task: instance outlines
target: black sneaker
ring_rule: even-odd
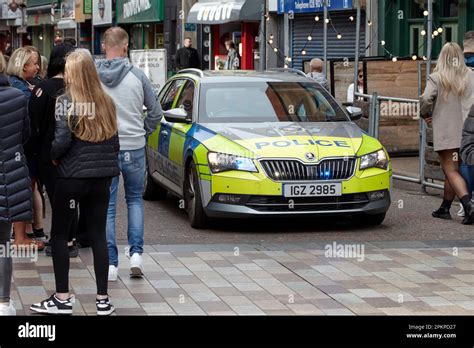
[[[44,229],[37,229],[33,227],[33,233],[34,237],[36,240],[40,240],[46,242],[47,240],[47,236],[44,232]]]
[[[58,299],[54,293],[51,297],[39,303],[33,304],[30,306],[30,310],[38,313],[45,314],[68,315],[72,314],[73,305],[75,301],[74,294],[68,299],[63,301]]]
[[[472,200],[471,200],[465,209],[465,216],[461,223],[464,225],[470,225],[474,224],[474,201]]]
[[[444,207],[441,207],[437,210],[432,212],[432,216],[435,218],[445,219],[446,220],[451,220],[452,218],[449,209],[448,209]]]
[[[97,316],[107,316],[112,314],[115,310],[114,306],[111,303],[108,297],[105,299],[100,299],[102,300],[96,299]]]

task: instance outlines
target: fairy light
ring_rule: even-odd
[[[352,23],[354,21],[354,17],[352,16],[350,16],[349,19]]]
[[[316,16],[315,19],[316,23],[317,22],[320,20],[319,16]]]
[[[425,36],[426,35],[426,31],[424,30],[423,30],[420,32],[421,36]]]
[[[398,60],[396,56],[395,55],[392,59],[392,62],[397,62],[397,60]]]
[[[380,41],[381,46],[385,46],[386,42],[383,40]]]
[[[429,13],[426,9],[423,13],[423,14],[426,18],[429,14]]]
[[[307,54],[306,50],[302,50],[301,54],[304,56]]]
[[[440,34],[441,32],[442,34],[443,30],[442,28],[438,28],[437,30]]]
[[[311,35],[310,34],[307,38],[308,41],[312,41],[312,39],[313,39]]]
[[[330,21],[331,20],[327,19],[326,18],[325,23],[329,23]]]
[[[412,60],[416,61],[418,57],[416,56],[418,55],[413,55],[412,58]]]
[[[342,39],[342,36],[339,32],[337,35],[337,39]]]

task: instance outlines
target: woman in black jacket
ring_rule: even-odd
[[[64,93],[64,69],[67,55],[74,51],[74,47],[67,43],[61,43],[52,49],[49,62],[47,75],[48,79],[41,82],[36,86],[32,93],[29,103],[29,113],[32,126],[36,134],[34,147],[37,149],[38,157],[38,172],[41,185],[45,186],[51,207],[53,209],[55,185],[58,177],[57,166],[53,165],[51,158],[51,149],[54,138],[55,124],[55,112],[56,100],[60,95]],[[77,257],[77,248],[73,242],[77,225],[77,216],[75,216],[69,235],[69,241],[70,257]],[[46,246],[46,254],[51,257],[51,246]]]
[[[56,293],[47,299],[30,307],[32,311],[47,314],[71,314],[75,296],[70,295],[68,282],[69,270],[68,232],[78,203],[81,207],[81,213],[86,216],[86,230],[93,252],[97,289],[96,306],[98,315],[109,315],[115,310],[108,298],[107,292],[108,272],[108,252],[105,233],[107,212],[112,178],[119,175],[118,159],[119,143],[117,132],[116,108],[112,100],[103,90],[91,55],[87,50],[78,49],[67,56],[64,78],[67,92],[58,98],[56,104],[56,122],[55,137],[52,144],[51,157],[58,168],[59,177],[55,186],[51,239],[53,262],[56,284]]]
[[[12,223],[20,221],[27,221],[32,219],[32,200],[31,183],[23,147],[29,137],[30,127],[27,110],[27,100],[23,93],[17,89],[10,86],[8,79],[5,74],[5,60],[0,52],[0,244],[4,250],[10,250],[9,245]],[[15,309],[10,299],[10,292],[12,273],[12,262],[11,257],[0,257],[0,315],[15,315]]]

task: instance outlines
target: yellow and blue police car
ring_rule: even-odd
[[[168,192],[183,199],[192,227],[203,228],[211,218],[275,216],[357,216],[370,226],[382,223],[389,208],[392,170],[390,160],[386,150],[378,140],[367,135],[352,121],[362,116],[361,110],[353,107],[343,109],[325,89],[299,72],[288,70],[258,72],[252,71],[205,71],[189,69],[182,71],[169,80],[160,92],[159,97],[165,116],[158,128],[148,139],[145,199],[164,199]]]

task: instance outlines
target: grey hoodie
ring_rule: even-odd
[[[145,146],[147,137],[154,132],[163,116],[163,112],[151,83],[142,70],[133,66],[127,58],[116,58],[112,60],[98,61],[97,66],[99,76],[105,90],[113,99],[117,108],[117,116],[121,151],[142,149]],[[147,114],[145,118],[143,111],[143,105],[147,110]]]

